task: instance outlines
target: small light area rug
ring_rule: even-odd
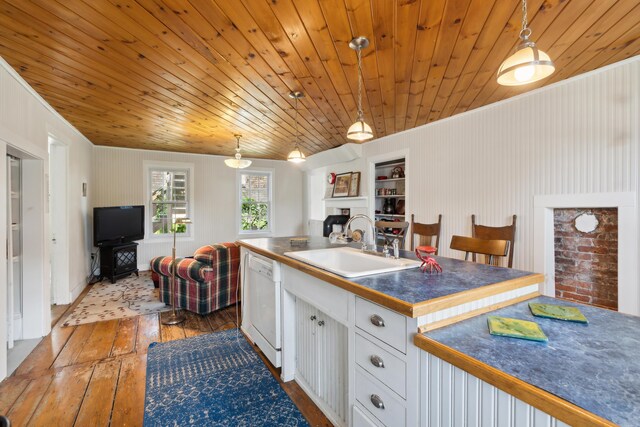
[[[241,333],[236,329],[163,343],[152,343],[148,349],[144,419],[144,426],[184,426],[188,425],[245,426],[309,426],[303,416]]]
[[[62,326],[72,326],[89,323],[137,316],[169,310],[171,308],[159,300],[158,291],[154,287],[150,271],[141,272],[139,277],[134,275],[118,280],[114,285],[107,279],[93,285],[89,291],[65,320]]]

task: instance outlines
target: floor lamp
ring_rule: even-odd
[[[171,314],[162,321],[162,324],[169,325],[173,325],[178,324],[186,320],[184,313],[178,313],[176,310],[175,287],[176,265],[176,238],[177,226],[181,224],[190,224],[193,222],[188,218],[177,218],[173,224],[173,242],[172,255],[171,272],[170,291],[170,295],[172,302],[172,309]]]

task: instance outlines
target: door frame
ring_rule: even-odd
[[[69,156],[69,146],[50,134],[48,138],[49,162],[48,199],[48,206],[49,232],[47,236],[49,247],[51,302],[55,304],[68,304],[72,301],[69,286],[70,275],[69,270],[69,214],[68,210],[69,184],[68,174]],[[51,242],[54,237],[57,243]]]

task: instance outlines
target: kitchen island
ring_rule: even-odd
[[[414,318],[462,303],[541,283],[545,278],[540,274],[512,269],[508,269],[443,257],[435,257],[444,270],[442,274],[426,274],[417,269],[347,279],[286,256],[285,252],[293,252],[319,249],[344,247],[344,244],[331,244],[327,238],[317,237],[309,237],[308,243],[303,246],[291,246],[289,237],[277,238],[247,239],[236,242],[242,247],[323,280],[336,286],[380,304],[401,314]],[[400,251],[403,258],[417,259],[413,253],[408,251]]]
[[[413,344],[414,335],[432,325],[442,326],[538,296],[543,275],[440,257],[436,257],[444,271],[439,274],[426,274],[416,268],[395,272],[348,279],[288,257],[284,253],[343,246],[329,243],[327,238],[310,238],[305,246],[292,246],[289,238],[241,239],[243,279],[243,315],[242,328],[252,341],[276,356],[272,359],[278,367],[281,360],[281,375],[284,381],[295,379],[334,424],[360,426],[416,426],[426,422],[422,411],[421,356],[425,353]],[[264,329],[265,320],[261,314],[266,312],[275,312],[275,332],[281,331],[281,339],[268,344],[259,329]],[[277,291],[272,306],[267,303],[275,294],[256,290],[256,273],[261,271],[272,281]],[[412,253],[402,251],[401,256],[414,258]]]
[[[537,284],[543,281],[543,275],[438,257],[444,271],[440,274],[425,274],[416,268],[390,273],[347,279],[288,257],[284,253],[344,246],[330,244],[327,238],[313,238],[303,247],[291,246],[289,238],[240,240],[244,257],[259,256],[278,265],[276,277],[282,286],[278,298],[282,337],[282,378],[286,381],[295,379],[334,424],[356,426],[521,426],[536,427],[577,425],[582,426],[637,425],[640,418],[640,318],[607,310],[539,296]],[[550,342],[542,343],[489,335],[487,325],[488,314],[536,321],[547,335]],[[529,301],[579,307],[589,321],[588,325],[531,316],[528,306]],[[243,319],[243,330],[250,331],[252,317],[248,314]],[[244,299],[243,311],[257,302]],[[403,256],[413,258],[413,254],[402,251]]]
[[[482,415],[477,410],[468,411],[469,405],[478,410],[476,389],[497,387],[507,403],[515,405],[515,398],[539,408],[570,425],[608,425],[637,426],[640,422],[640,318],[599,308],[546,297],[538,297],[416,336],[415,344],[426,352],[423,366],[431,368],[431,374],[423,372],[428,388],[437,389],[442,386],[441,374],[444,369],[451,377],[465,376],[467,388],[455,391],[455,404],[463,409],[457,416],[467,416],[468,425],[475,425],[473,421]],[[488,315],[527,320],[537,322],[549,339],[546,343],[490,335],[487,324]],[[528,302],[578,307],[588,320],[588,324],[570,322],[532,316]],[[435,404],[424,398],[425,411],[432,420],[444,416],[442,402]],[[519,420],[525,425],[531,413],[521,411]],[[441,375],[434,375],[436,365]]]

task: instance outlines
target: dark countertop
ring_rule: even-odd
[[[640,318],[599,308],[547,297],[539,297],[534,299],[503,308],[423,334],[424,336],[525,382],[544,390],[594,414],[623,426],[638,426],[640,421]],[[487,315],[492,315],[536,321],[548,337],[548,343],[537,342],[489,335]],[[532,316],[527,302],[537,302],[578,307],[589,321],[588,325]],[[421,344],[418,338],[416,344],[426,350]]]
[[[443,269],[442,273],[425,274],[418,268],[348,279],[305,264],[304,271],[407,315],[413,317],[428,313],[430,303],[484,288],[484,291],[492,292],[485,287],[493,285],[516,288],[542,282],[543,275],[517,270],[492,266],[444,257],[435,257]],[[268,238],[239,240],[239,244],[296,268],[301,267],[301,262],[285,256],[284,252],[311,250],[345,246],[341,244],[330,244],[328,238],[320,237],[309,237],[309,243],[304,246],[290,246],[290,236],[279,238]],[[406,258],[416,259],[415,255],[408,251],[401,251],[401,255]],[[382,296],[386,296],[389,301],[395,300],[395,304],[386,304]],[[496,287],[494,294],[503,292]],[[377,295],[379,299],[369,298],[373,295]]]

